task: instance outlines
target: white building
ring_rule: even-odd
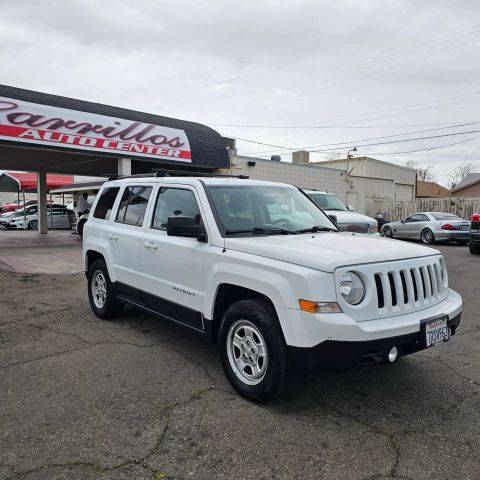
[[[356,210],[371,215],[375,214],[373,205],[375,200],[408,201],[414,201],[416,194],[416,171],[413,169],[367,157],[356,157],[347,160],[345,159],[320,162],[322,166],[339,169],[348,172],[347,203],[354,206]]]

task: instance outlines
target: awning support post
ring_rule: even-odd
[[[47,234],[47,192],[46,171],[39,171],[37,175],[37,190],[38,212],[38,234]]]
[[[118,167],[117,172],[119,176],[128,176],[132,175],[131,163],[131,159],[129,158],[123,158],[123,157],[117,159],[117,163]]]

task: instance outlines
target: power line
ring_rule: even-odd
[[[433,150],[440,149],[468,142],[474,140],[478,138],[480,138],[480,135],[467,139],[452,143],[444,145],[433,147],[426,148],[415,150],[406,151],[398,152],[386,152],[384,153],[378,152],[368,154],[377,156],[382,155],[397,155],[415,153],[428,151]]]
[[[388,55],[384,57],[348,68],[340,72],[328,75],[283,89],[281,92],[272,92],[266,95],[256,97],[246,102],[238,104],[237,111],[239,107],[248,107],[251,103],[256,104],[254,108],[258,108],[261,101],[281,95],[285,92],[306,88],[317,83],[321,83],[331,78],[336,78],[340,75],[344,74],[353,73],[359,70],[370,68],[389,61],[405,54],[409,54],[426,49],[437,46],[442,43],[451,41],[466,35],[474,34],[479,30],[480,26],[476,25],[467,29],[427,42],[418,46],[407,49]],[[473,41],[465,44],[455,46],[449,49],[444,50],[413,59],[403,63],[391,66],[375,72],[371,72],[364,75],[345,80],[341,82],[330,85],[322,88],[331,88],[370,75],[384,72],[392,68],[397,68],[406,64],[417,61],[462,47],[478,41],[478,38]],[[265,105],[264,101],[261,106]]]
[[[479,133],[480,130],[471,130],[469,131],[457,132],[438,135],[434,135],[430,136],[405,139],[393,140],[385,142],[381,142],[366,144],[361,144],[356,146],[363,148],[363,147],[383,145],[401,143],[417,141],[422,140],[429,140],[439,138],[470,134],[475,133]],[[336,150],[340,150],[350,148],[350,146],[346,147],[323,149],[325,150],[310,150],[310,152],[316,152],[314,153],[323,152],[327,152]]]

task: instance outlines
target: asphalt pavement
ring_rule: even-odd
[[[0,270],[0,480],[9,479],[235,479],[449,479],[480,479],[480,299],[479,292],[480,256],[470,256],[467,247],[441,246],[447,260],[451,286],[464,296],[464,314],[458,333],[450,342],[407,357],[394,364],[360,367],[343,374],[299,375],[298,389],[289,396],[264,405],[253,404],[236,395],[223,376],[216,347],[188,330],[129,308],[119,321],[101,321],[92,315],[86,296],[86,282],[83,274],[63,275],[34,274]]]

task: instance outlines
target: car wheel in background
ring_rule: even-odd
[[[257,402],[262,402],[283,393],[291,389],[293,374],[293,367],[274,308],[267,302],[256,299],[240,300],[230,306],[225,313],[220,328],[219,340],[221,360],[224,372],[232,386],[238,393],[250,400]]]
[[[386,238],[393,238],[393,233],[391,227],[387,226],[385,227],[384,228],[383,233]]]
[[[421,241],[425,244],[431,244],[435,243],[435,238],[433,233],[431,229],[427,228],[421,232]]]
[[[480,254],[480,246],[474,245],[471,243],[470,242],[469,249],[469,250],[471,254]]]
[[[39,229],[38,228],[38,221],[36,220],[31,220],[28,224],[28,229],[33,230]]]
[[[78,224],[77,229],[78,234],[82,239],[83,237],[83,233],[84,225],[86,221],[86,219]]]
[[[459,245],[466,246],[469,242],[469,240],[457,240],[457,244]]]
[[[91,266],[88,273],[88,294],[91,307],[96,316],[102,319],[110,319],[119,315],[124,309],[124,304],[117,299],[114,287],[110,279],[106,265],[103,259],[98,259]]]

